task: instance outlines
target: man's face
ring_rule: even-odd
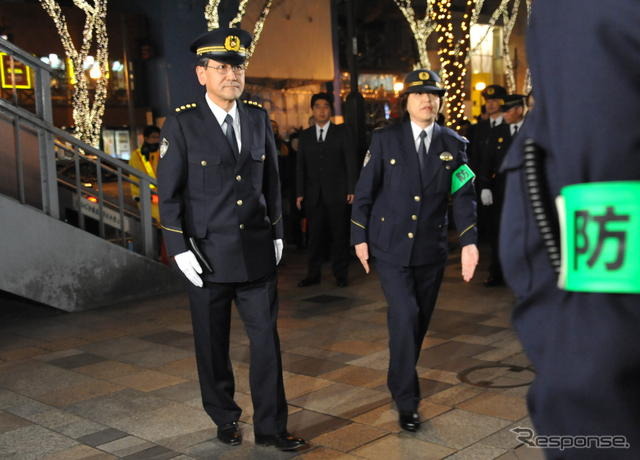
[[[501,104],[501,100],[497,99],[487,99],[485,104],[488,115],[491,116],[499,114],[501,110],[500,111]]]
[[[209,59],[206,67],[200,66],[196,66],[196,73],[200,84],[205,86],[207,93],[212,100],[220,105],[224,105],[239,98],[244,89],[245,81],[245,77],[244,70],[238,71],[237,67],[211,59]]]
[[[313,105],[312,110],[313,118],[315,122],[320,125],[323,125],[330,120],[331,114],[331,107],[328,101],[324,99],[317,99]]]
[[[521,121],[523,117],[524,111],[523,107],[517,106],[519,107],[514,107],[504,112],[504,118],[505,122],[510,124],[517,123]]]
[[[160,133],[158,132],[153,132],[148,136],[143,139],[145,143],[150,144],[159,144],[160,140]]]
[[[419,124],[431,124],[436,120],[440,107],[440,98],[438,95],[430,93],[419,93],[415,92],[409,94],[407,101],[407,111],[412,121]]]

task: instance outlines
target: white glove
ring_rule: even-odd
[[[283,251],[283,240],[281,239],[275,239],[277,240],[273,240],[274,244],[276,263],[276,265],[278,265],[281,259]]]
[[[203,287],[203,279],[198,275],[202,273],[202,269],[195,256],[192,251],[188,250],[187,251],[174,256],[176,263],[187,279],[193,284],[198,287]]]
[[[489,206],[493,204],[493,198],[492,193],[490,189],[482,189],[480,195],[481,201],[484,206]]]

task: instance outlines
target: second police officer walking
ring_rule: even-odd
[[[435,123],[445,92],[437,74],[428,70],[417,70],[407,74],[401,103],[406,112],[401,123],[374,132],[355,192],[351,224],[351,238],[365,271],[369,273],[369,258],[373,258],[388,305],[388,319],[390,358],[388,374],[388,386],[399,413],[399,422],[402,429],[413,432],[419,429],[420,419],[417,409],[420,399],[420,390],[415,367],[436,301],[448,254],[447,235],[447,216],[449,196],[453,196],[453,212],[462,251],[462,276],[466,282],[472,278],[478,261],[475,193],[472,173],[466,164],[466,140],[451,130]]]

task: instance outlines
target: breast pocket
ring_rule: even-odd
[[[250,160],[251,166],[251,182],[253,187],[257,190],[262,190],[263,185],[264,167],[265,162],[266,158],[266,154],[264,149],[252,149],[250,154],[251,156]]]
[[[188,161],[189,165],[188,172],[188,178],[189,186],[204,193],[216,193],[221,191],[222,175],[222,166],[220,157],[203,154],[194,154],[189,157]]]

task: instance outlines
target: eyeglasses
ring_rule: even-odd
[[[236,76],[243,74],[246,70],[246,66],[242,65],[234,65],[232,66],[228,64],[221,64],[214,66],[205,66],[206,68],[213,69],[220,75],[227,75],[230,69]]]

